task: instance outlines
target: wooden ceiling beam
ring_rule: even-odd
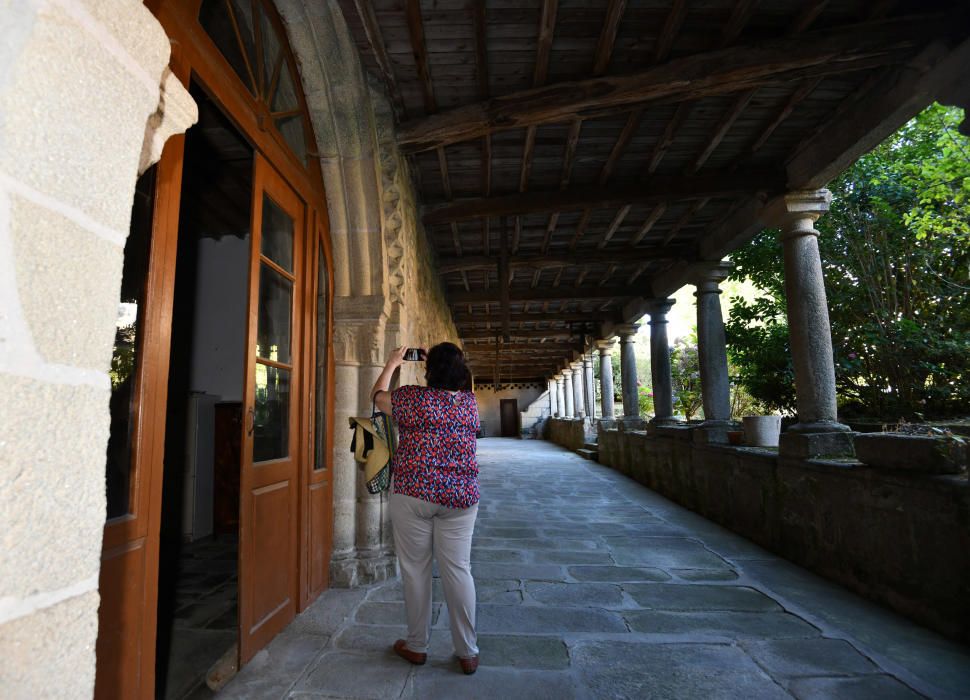
[[[733,44],[743,31],[749,21],[752,11],[759,0],[738,0],[733,9],[730,18],[723,28],[720,42],[720,46],[723,47]]]
[[[563,190],[530,192],[433,204],[426,207],[423,217],[424,224],[429,226],[479,218],[547,212],[558,212],[581,209],[615,208],[629,204],[651,203],[671,199],[695,199],[703,197],[728,196],[778,190],[783,184],[779,174],[766,169],[748,171],[714,172],[685,176],[652,176],[637,184],[611,187],[580,187]]]
[[[406,109],[396,82],[392,64],[387,51],[373,5],[369,0],[354,0],[355,8],[364,30],[367,40],[377,64],[384,85],[399,120],[406,119]]]
[[[663,215],[666,211],[668,205],[664,202],[660,202],[650,212],[638,231],[628,244],[631,248],[636,247],[650,231],[656,223]]]
[[[502,352],[516,352],[520,354],[534,353],[539,354],[561,353],[576,350],[580,350],[582,346],[580,342],[564,343],[566,342],[544,343],[514,343],[504,342],[500,346]],[[489,349],[494,350],[493,344],[478,343],[465,344],[466,352],[482,349]],[[466,336],[461,336],[464,341]]]
[[[799,34],[806,30],[818,17],[825,9],[829,3],[829,0],[809,0],[804,6],[792,23],[790,27],[790,34],[794,35]]]
[[[548,311],[543,313],[525,312],[514,312],[510,314],[510,322],[515,323],[599,323],[613,320],[609,313],[593,312],[582,312],[572,311],[566,312]],[[472,313],[462,312],[453,314],[453,321],[460,326],[490,323],[494,323],[498,321],[497,317],[482,313]]]
[[[522,268],[545,269],[556,267],[586,264],[632,264],[646,261],[676,259],[691,259],[692,249],[683,247],[671,248],[667,247],[633,251],[626,249],[621,251],[589,252],[585,251],[562,254],[526,255],[511,257],[508,264],[513,268]],[[447,274],[464,271],[483,270],[495,270],[499,261],[493,256],[464,256],[439,260],[437,270],[439,274]]]
[[[416,152],[474,138],[496,131],[572,120],[629,109],[650,102],[680,102],[709,96],[729,94],[798,79],[862,70],[890,63],[937,35],[945,38],[954,27],[937,14],[894,18],[817,31],[805,35],[713,50],[675,59],[634,74],[596,77],[584,80],[564,82],[505,95],[401,125],[397,141],[406,152]],[[418,1],[409,0],[409,7]]]
[[[583,289],[547,288],[525,289],[511,289],[509,295],[511,304],[529,301],[553,301],[557,300],[572,301],[587,301],[629,298],[642,295],[639,291],[626,287],[617,287],[613,288]],[[451,291],[446,294],[451,304],[499,303],[497,290],[475,290],[470,292],[466,291]]]
[[[582,331],[567,329],[523,330],[512,330],[510,334],[511,338],[530,339],[541,338],[570,337],[581,335]],[[459,329],[459,334],[462,339],[467,340],[493,339],[499,332],[492,330],[463,330]]]
[[[533,78],[533,88],[538,88],[546,83],[558,8],[558,0],[544,0],[537,34],[537,52]],[[537,125],[527,127],[520,172],[519,192],[527,191],[529,177],[531,170],[536,138]]]
[[[688,174],[697,172],[704,165],[727,134],[730,129],[746,108],[757,90],[749,90],[739,95],[724,114],[718,123],[713,133],[708,139],[704,148],[691,164],[688,169]]]
[[[627,0],[610,0],[599,37],[597,45],[592,73],[595,77],[606,73],[612,54],[621,20],[626,8]]]
[[[658,38],[653,57],[654,63],[662,63],[667,59],[673,46],[674,41],[681,28],[686,17],[688,8],[686,0],[674,0],[673,4]]]
[[[601,250],[606,246],[625,219],[631,209],[631,205],[625,205],[619,209],[601,240],[597,243],[597,249]],[[629,256],[628,251],[626,256]]]

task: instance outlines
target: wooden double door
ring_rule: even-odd
[[[244,664],[327,586],[332,532],[332,482],[329,443],[333,398],[331,253],[322,180],[314,160],[293,152],[292,142],[266,126],[271,105],[279,102],[269,88],[251,89],[240,83],[219,47],[200,30],[199,16],[206,17],[205,2],[148,2],[173,40],[172,70],[184,83],[203,89],[251,148],[251,188],[228,204],[248,216],[248,278],[237,297],[225,300],[226,309],[245,308],[241,405],[238,588],[238,644],[240,664]],[[96,698],[153,698],[155,678],[159,559],[168,400],[180,400],[168,394],[179,235],[184,235],[186,211],[181,211],[187,138],[183,135],[169,139],[160,162],[139,180],[122,287],[122,310],[132,316],[119,331],[113,363],[112,436],[108,451],[108,518],[105,526],[100,581],[101,604],[97,650]],[[269,3],[252,3],[260,58],[275,50],[274,90],[282,71],[290,71],[290,95],[305,112],[305,104],[279,18]],[[299,118],[312,143],[306,114]],[[265,38],[276,31],[275,45]]]

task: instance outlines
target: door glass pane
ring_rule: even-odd
[[[327,299],[328,287],[328,279],[323,247],[319,246],[318,254],[317,307],[316,363],[315,370],[315,404],[314,470],[324,469],[327,465],[326,440],[327,356],[327,349],[329,337]]]
[[[226,0],[204,0],[200,8],[199,22],[240,79],[251,93],[255,94],[255,87],[252,83],[250,69],[255,70],[255,44],[253,35],[251,9],[249,0],[226,2]]]
[[[262,44],[262,63],[264,92],[263,97],[268,104],[272,98],[270,94],[275,67],[281,51],[279,39],[275,30],[261,3],[258,3],[258,11],[260,22],[260,32]],[[286,66],[281,69],[285,72]]]
[[[293,268],[293,248],[294,226],[293,219],[264,193],[263,199],[261,253],[287,271],[292,272]]]
[[[253,461],[257,462],[281,458],[288,456],[289,412],[290,398],[290,371],[257,363],[255,371],[255,408],[253,446]]]
[[[292,283],[265,263],[261,264],[260,277],[256,356],[276,362],[287,364],[291,363],[291,333]]]
[[[135,388],[144,322],[145,291],[148,272],[154,197],[156,168],[152,167],[137,180],[129,237],[125,244],[122,282],[116,327],[116,335],[111,364],[110,433],[107,449],[106,472],[107,518],[115,518],[130,513],[130,496],[133,442],[137,401]]]

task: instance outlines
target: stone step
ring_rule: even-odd
[[[598,460],[598,450],[592,449],[588,449],[584,448],[577,450],[577,453],[584,458],[589,460],[596,461]]]
[[[584,444],[584,448],[588,450],[594,451],[598,451],[598,443],[595,441],[586,441]]]

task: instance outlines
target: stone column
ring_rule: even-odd
[[[555,378],[558,412],[560,418],[566,417],[566,409],[564,385],[565,380],[563,373],[560,372]]]
[[[705,420],[697,436],[700,441],[726,443],[730,417],[730,397],[725,334],[720,299],[720,284],[727,276],[730,270],[730,263],[711,263],[699,266],[692,272],[690,282],[697,286],[697,313],[698,347],[702,398]]]
[[[585,403],[588,417],[592,420],[596,418],[596,409],[592,352],[583,355],[584,384],[585,394]]]
[[[599,352],[600,360],[600,368],[601,396],[602,403],[601,412],[604,419],[614,419],[613,386],[613,374],[611,357],[614,341],[610,339],[597,341],[596,346]]]
[[[766,207],[765,218],[771,225],[780,227],[783,250],[788,323],[795,381],[798,423],[788,430],[780,451],[795,456],[812,456],[853,451],[847,434],[848,427],[838,422],[834,362],[823,272],[814,222],[829,208],[831,193],[824,189],[789,193],[774,200]]]
[[[674,422],[670,352],[667,330],[667,314],[674,303],[673,299],[652,300],[648,305],[649,323],[651,330],[650,341],[651,365],[654,405],[654,417],[651,422],[657,424]]]
[[[550,417],[555,417],[558,411],[557,392],[557,383],[555,378],[550,378],[547,383],[550,407]]]
[[[639,419],[639,408],[636,359],[634,343],[638,327],[635,323],[618,326],[616,330],[621,339],[621,385],[624,413],[624,419]]]
[[[564,380],[564,384],[563,388],[565,400],[565,409],[564,418],[572,418],[575,416],[574,409],[574,398],[575,398],[573,386],[572,369],[568,366],[562,370]]]
[[[584,418],[587,414],[585,399],[583,361],[581,359],[571,363],[571,367],[573,371],[574,409],[574,418]]]

